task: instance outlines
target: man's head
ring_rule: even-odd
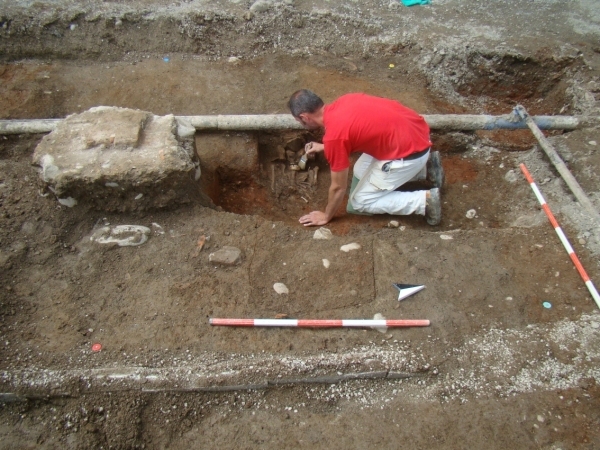
[[[288,106],[295,119],[301,123],[305,127],[309,129],[316,129],[321,127],[322,125],[319,120],[322,115],[322,110],[324,103],[322,99],[313,92],[307,89],[301,89],[292,94],[288,102]]]

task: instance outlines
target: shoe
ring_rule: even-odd
[[[441,189],[444,183],[445,179],[445,175],[444,170],[442,165],[439,151],[435,151],[431,153],[429,158],[427,162],[427,180],[431,182],[435,188]]]
[[[437,225],[441,222],[442,214],[440,192],[439,188],[433,188],[429,191],[431,196],[426,200],[426,207],[425,216],[428,224],[433,226]]]

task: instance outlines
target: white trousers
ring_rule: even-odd
[[[354,191],[350,193],[350,199],[352,206],[356,211],[374,214],[406,215],[413,214],[425,215],[426,199],[426,191],[402,192],[394,190],[410,181],[422,180],[426,178],[426,165],[430,152],[428,152],[419,158],[407,160],[380,161],[367,154],[362,154],[354,165],[353,174],[360,180]]]

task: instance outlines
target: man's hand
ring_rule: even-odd
[[[330,220],[325,212],[318,211],[315,211],[303,216],[298,221],[305,226],[319,226],[327,224]]]
[[[305,145],[305,153],[310,156],[311,155],[315,155],[316,153],[324,151],[324,144],[319,143],[315,142],[310,142]]]
[[[303,216],[298,221],[305,226],[319,226],[329,223],[341,205],[344,197],[347,186],[348,169],[336,172],[332,170],[331,174],[331,184],[329,189],[328,202],[325,212],[319,211],[315,211]]]

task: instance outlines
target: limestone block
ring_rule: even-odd
[[[156,116],[148,112],[114,107],[95,107],[85,112],[69,116],[57,126],[55,130],[43,138],[33,154],[33,162],[39,167],[41,179],[56,196],[62,205],[73,206],[78,203],[88,203],[98,209],[110,211],[122,211],[164,207],[196,200],[203,204],[207,203],[199,188],[200,168],[194,148],[193,135],[179,136],[178,130],[190,128],[177,122],[173,115]]]

